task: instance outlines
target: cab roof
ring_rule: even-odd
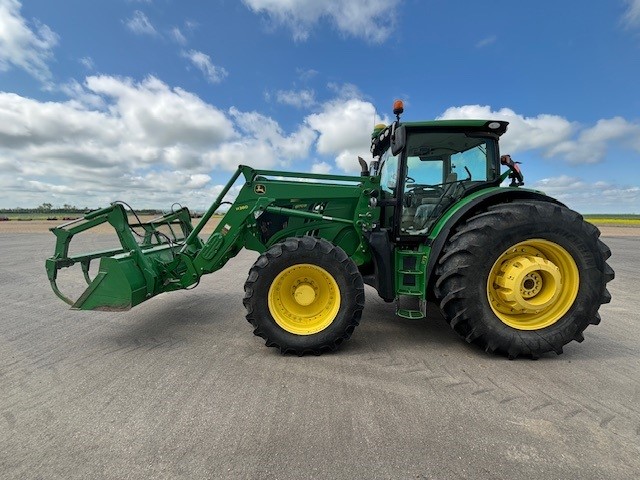
[[[400,122],[408,129],[420,128],[431,129],[445,129],[466,130],[482,132],[494,133],[500,136],[505,133],[509,122],[498,120],[467,119],[463,120],[453,119],[455,120],[438,120],[415,122]]]
[[[431,131],[449,131],[454,132],[485,133],[500,136],[506,132],[508,124],[506,121],[496,120],[465,119],[463,120],[438,120],[415,122],[402,122],[397,124],[395,128],[404,127],[410,131],[414,130]],[[380,155],[390,147],[390,139],[395,122],[390,125],[381,124],[376,126],[372,134],[371,147],[371,151],[374,157]]]

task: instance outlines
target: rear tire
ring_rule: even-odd
[[[265,339],[267,346],[278,348],[282,354],[293,353],[300,356],[309,353],[318,355],[326,351],[336,350],[341,343],[349,338],[359,323],[364,305],[364,284],[356,265],[342,249],[323,239],[307,236],[287,239],[273,246],[259,257],[250,270],[245,286],[244,304],[247,310],[246,318],[255,327],[254,334]]]
[[[437,268],[436,295],[445,318],[454,330],[468,342],[477,344],[486,351],[506,355],[510,358],[521,356],[536,358],[550,350],[561,355],[564,345],[574,340],[581,342],[586,326],[600,323],[599,306],[611,300],[605,284],[614,278],[614,272],[606,262],[611,253],[608,247],[599,240],[600,230],[583,220],[579,214],[567,208],[550,202],[526,200],[493,206],[470,218],[460,226],[447,242]]]

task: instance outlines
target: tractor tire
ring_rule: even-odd
[[[435,293],[445,318],[452,328],[469,343],[477,344],[486,351],[504,355],[512,359],[523,356],[535,359],[547,352],[562,353],[564,345],[574,340],[583,342],[583,332],[588,325],[600,323],[599,307],[612,299],[605,285],[614,278],[614,272],[606,262],[611,250],[599,239],[600,232],[596,227],[584,221],[581,215],[563,206],[551,202],[531,200],[517,200],[510,203],[493,206],[462,223],[448,240],[438,261]]]
[[[254,334],[265,339],[267,346],[278,348],[281,354],[292,353],[301,356],[308,353],[319,355],[324,352],[336,350],[341,343],[349,338],[359,323],[364,305],[364,283],[356,265],[342,249],[323,239],[306,236],[287,239],[274,245],[259,257],[250,270],[245,286],[245,296],[243,302],[247,310],[246,318],[254,327]]]

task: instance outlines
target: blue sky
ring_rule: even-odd
[[[358,172],[357,155],[367,158],[369,135],[374,122],[390,120],[393,99],[405,100],[405,121],[439,118],[493,118],[511,121],[501,149],[521,162],[527,186],[542,189],[583,213],[640,213],[640,94],[640,0],[551,1],[517,2],[510,0],[475,1],[361,0],[214,0],[206,2],[167,0],[58,1],[42,0],[0,0],[0,207],[29,207],[45,203],[98,207],[118,198],[138,207],[168,208],[176,201],[196,209],[205,209],[239,163],[265,168],[337,173]]]

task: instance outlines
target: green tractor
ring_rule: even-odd
[[[524,178],[517,163],[499,152],[499,138],[507,130],[507,121],[455,120],[400,123],[402,104],[397,101],[393,109],[397,119],[389,125],[377,125],[372,136],[370,165],[360,158],[361,173],[359,177],[260,170],[241,165],[197,225],[193,226],[189,211],[184,207],[149,222],[130,222],[125,204],[118,202],[51,230],[57,238],[55,254],[46,261],[46,270],[54,292],[75,310],[127,310],[160,293],[196,287],[202,276],[220,269],[243,248],[261,253],[248,273],[243,302],[255,333],[282,353],[317,354],[333,350],[350,337],[360,321],[365,299],[364,283],[372,286],[383,300],[396,303],[396,314],[407,319],[425,318],[427,300],[438,302],[444,318],[462,338],[488,351],[514,358],[521,356],[536,358],[546,352],[562,353],[563,346],[573,340],[581,342],[586,326],[599,323],[599,306],[611,300],[605,284],[615,277],[606,261],[611,252],[599,239],[599,230],[558,201],[538,191],[522,188]],[[68,254],[73,236],[107,222],[114,228],[122,248],[74,256]],[[78,299],[71,300],[57,288],[58,270],[80,264],[88,286]],[[204,239],[199,235],[241,175],[245,183],[211,235]],[[91,278],[90,263],[99,259],[98,272]]]

